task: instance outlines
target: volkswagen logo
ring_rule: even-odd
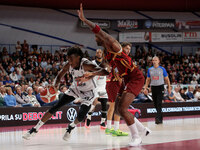
[[[77,115],[77,111],[73,108],[69,108],[67,111],[67,116],[68,120],[72,122],[76,119]]]

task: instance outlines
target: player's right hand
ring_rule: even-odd
[[[76,11],[78,12],[78,15],[81,21],[82,19],[83,23],[85,21],[85,17],[83,11],[82,2],[80,5],[80,10]]]

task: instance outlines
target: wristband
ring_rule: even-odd
[[[93,33],[97,34],[101,29],[97,24],[96,24],[94,28],[92,30]]]

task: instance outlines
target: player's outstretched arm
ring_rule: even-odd
[[[108,70],[100,67],[99,67],[88,61],[86,61],[86,63],[85,61],[83,65],[85,72],[86,70],[85,76],[84,74],[85,77],[96,76],[97,75],[102,76],[109,75],[109,72],[107,71]]]
[[[89,27],[93,32],[94,34],[95,32],[95,35],[103,41],[105,46],[110,50],[114,52],[118,52],[121,51],[122,48],[121,47],[120,43],[114,38],[110,35],[103,31],[99,26],[94,23],[90,21],[86,18],[85,17],[83,11],[82,2],[80,5],[80,10],[78,10],[78,15],[81,21],[82,21],[88,25]]]
[[[69,66],[70,66],[68,62],[67,62],[65,66],[63,68],[58,74],[55,79],[53,86],[58,90],[60,81],[69,70]]]

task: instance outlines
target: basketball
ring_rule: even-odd
[[[56,98],[56,93],[55,89],[51,86],[47,88],[43,88],[45,89],[41,90],[40,95],[41,98],[44,102],[49,103],[55,100]]]

